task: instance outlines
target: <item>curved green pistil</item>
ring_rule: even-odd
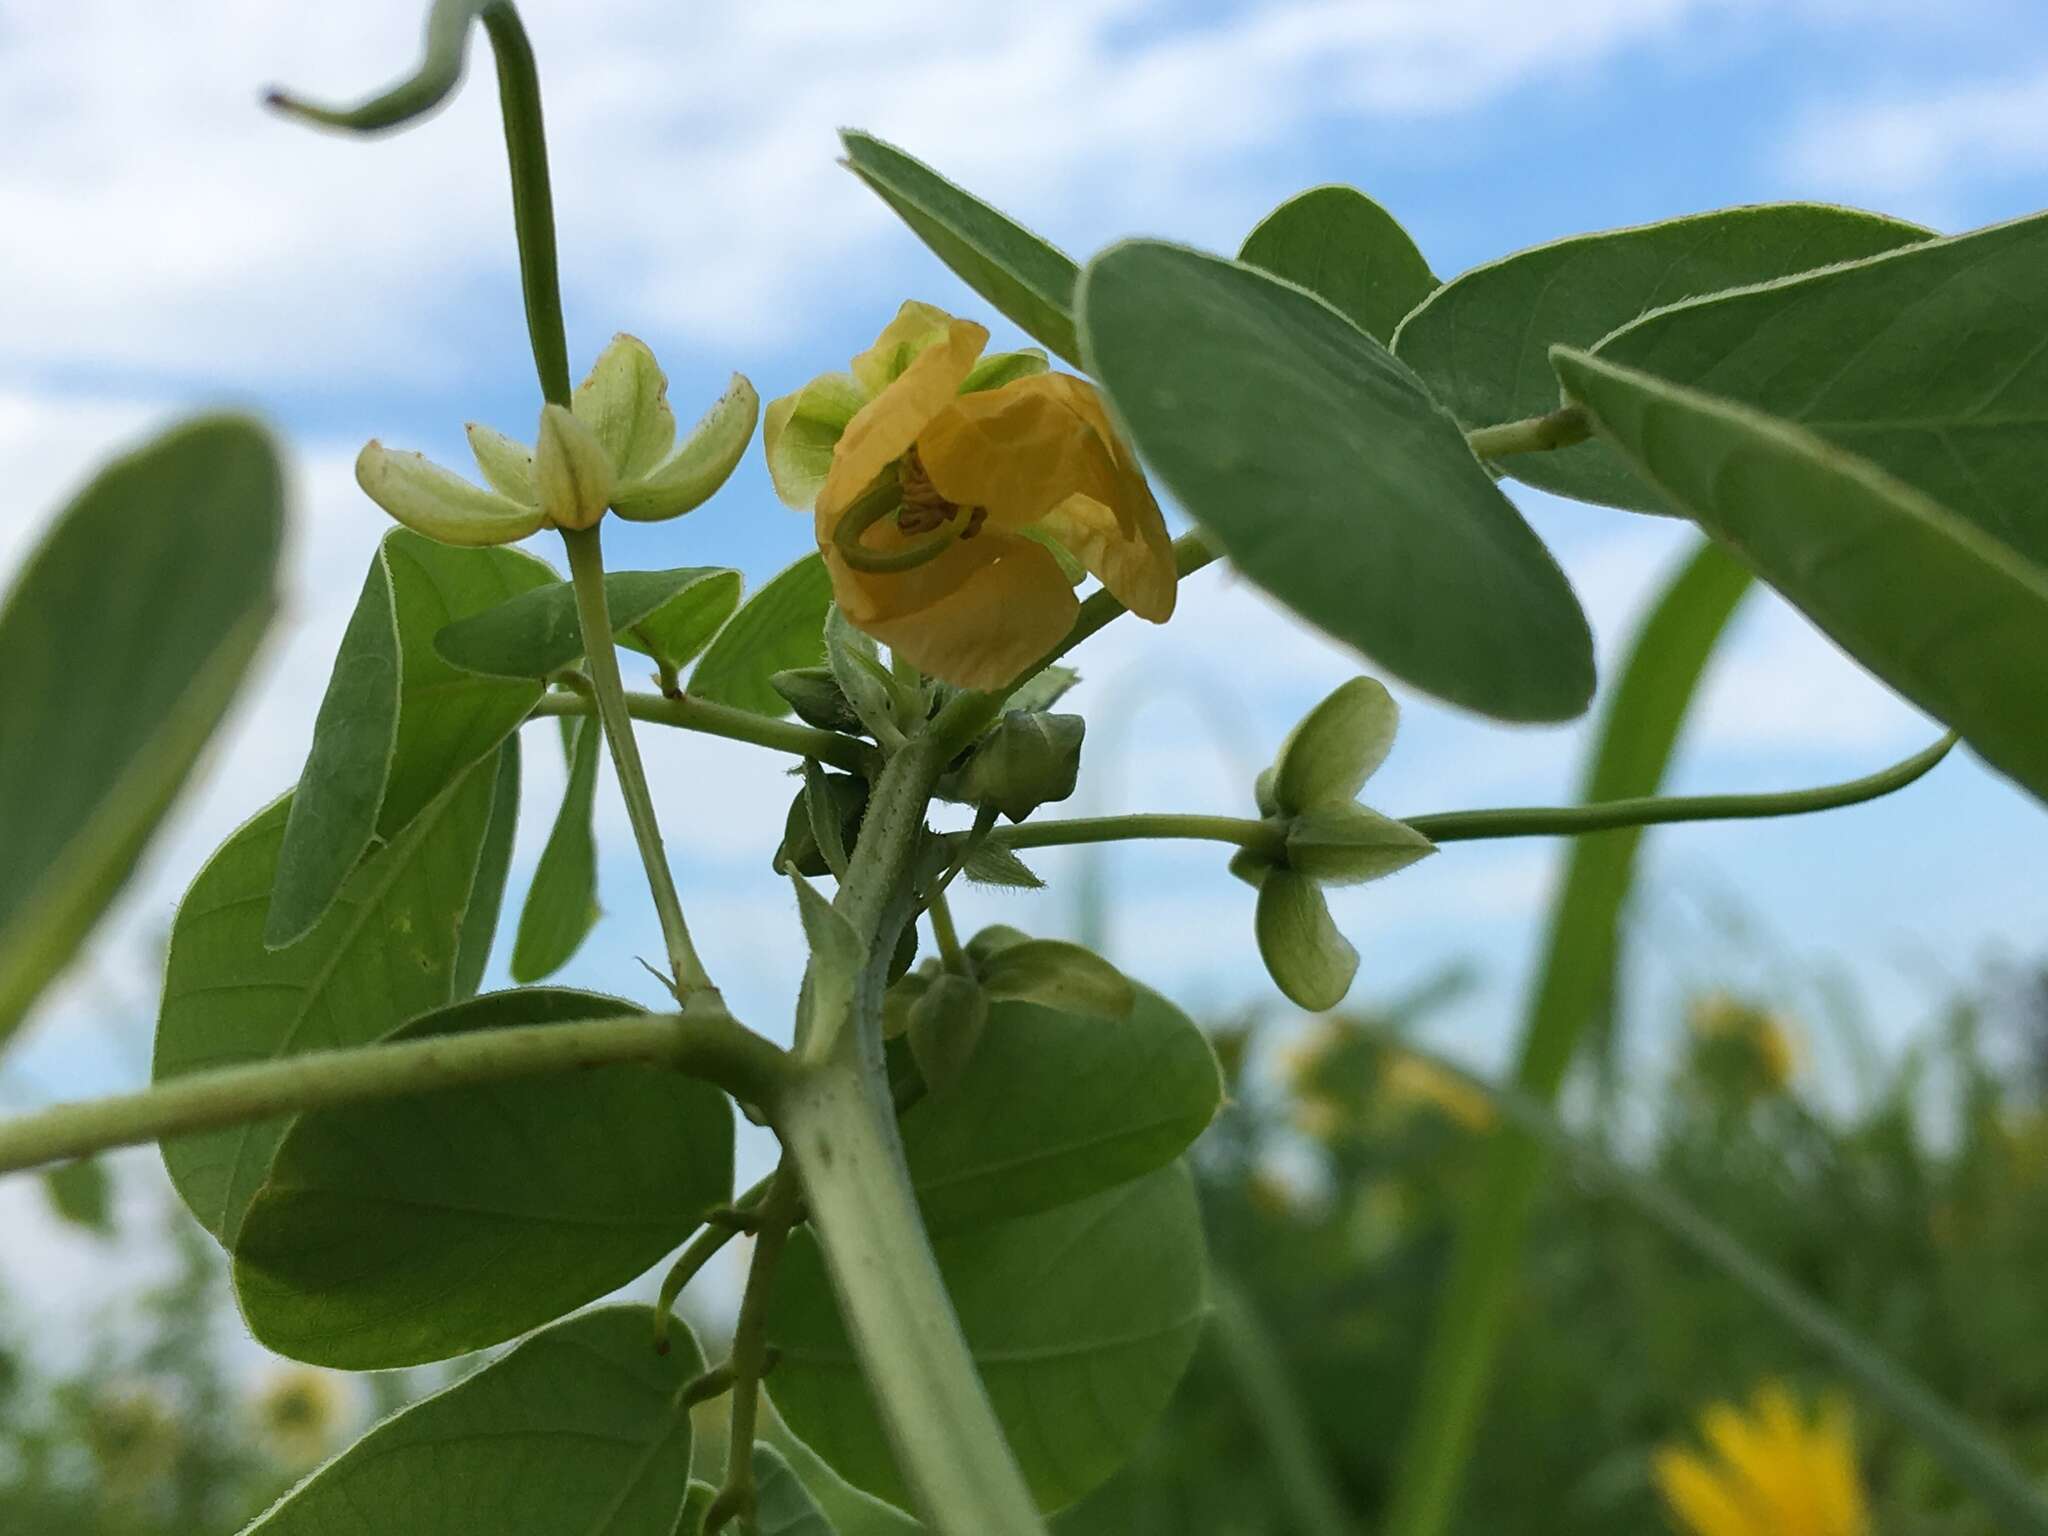
[[[963,523],[957,518],[927,540],[897,551],[883,552],[867,548],[860,541],[867,530],[903,509],[901,484],[892,466],[849,507],[833,532],[834,547],[850,568],[873,574],[893,574],[913,569],[934,559],[963,533]]]

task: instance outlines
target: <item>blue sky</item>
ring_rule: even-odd
[[[550,114],[572,352],[580,370],[615,329],[651,342],[686,418],[742,369],[768,397],[841,365],[907,296],[990,317],[835,161],[834,126],[857,123],[904,145],[1080,256],[1133,232],[1229,250],[1271,205],[1325,180],[1357,184],[1402,218],[1441,275],[1559,235],[1794,195],[1863,204],[1958,231],[2048,203],[2048,12],[1998,0],[1931,8],[1888,0],[1395,0],[1176,5],[1115,0],[994,9],[918,0],[686,8],[653,0],[528,4]],[[226,832],[295,777],[335,643],[384,520],[348,478],[354,450],[371,435],[460,464],[465,419],[528,435],[537,400],[524,344],[489,71],[435,120],[371,144],[314,135],[256,108],[267,84],[344,99],[392,77],[416,49],[420,7],[406,0],[321,9],[238,0],[174,7],[0,0],[0,126],[15,149],[0,171],[0,457],[16,506],[0,530],[0,575],[99,453],[179,410],[231,400],[265,412],[291,443],[300,495],[290,621],[214,758],[88,959],[52,997],[0,1091],[0,1104],[127,1086],[144,1073],[155,942],[192,871]],[[1753,962],[1700,938],[1695,896],[1745,907],[1798,968],[1843,965],[1892,1041],[1929,1010],[1932,975],[1965,973],[1982,955],[2041,953],[2048,928],[2048,815],[1960,756],[1896,801],[1799,823],[1669,830],[1652,839],[1636,1025],[1649,1055],[1670,1032],[1673,985]],[[1078,657],[1096,733],[1080,800],[1090,809],[1236,810],[1287,725],[1359,664],[1216,571],[1192,581],[1172,626],[1118,625]],[[1849,665],[1779,603],[1751,598],[1682,751],[1676,789],[1793,787],[1862,773],[1922,745],[1935,729]],[[749,749],[659,736],[648,749],[693,925],[728,996],[762,1029],[784,1031],[798,965],[793,910],[767,864],[791,784]],[[1549,845],[1455,848],[1397,880],[1343,896],[1338,914],[1365,958],[1358,998],[1393,994],[1454,958],[1476,961],[1483,984],[1439,1024],[1441,1041],[1489,1061],[1507,1037],[1557,861]],[[1208,848],[1119,855],[1113,954],[1136,974],[1197,1006],[1274,1002],[1250,951],[1250,897]],[[1391,813],[1561,800],[1572,786],[1583,730],[1504,730],[1407,696],[1404,736],[1367,798]],[[1574,577],[1608,657],[1687,537],[1675,524],[1515,493]],[[733,564],[755,583],[805,550],[806,522],[775,504],[754,455],[722,495],[686,520],[612,538],[614,565]],[[603,791],[605,925],[564,979],[646,995],[632,956],[660,951],[613,789]],[[969,897],[964,917],[1060,932],[1072,922],[1070,894]],[[514,887],[537,857],[561,774],[534,749]],[[1056,883],[1073,857],[1038,861]]]

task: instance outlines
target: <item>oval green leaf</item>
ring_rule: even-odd
[[[1782,419],[1585,354],[1559,349],[1552,359],[1568,393],[1588,410],[1597,429],[1670,503],[1716,536],[1864,666],[1961,735],[1985,760],[2048,801],[2048,735],[2039,726],[2040,701],[2048,697],[2048,575],[1967,520],[1865,461]]]
[[[1245,574],[1307,620],[1416,686],[1484,714],[1511,720],[1567,720],[1584,710],[1595,683],[1591,636],[1572,590],[1545,548],[1467,448],[1461,431],[1408,368],[1321,300],[1249,267],[1175,246],[1134,240],[1100,254],[1083,274],[1079,304],[1087,360],[1151,468]]]
[[[109,464],[79,493],[29,554],[0,610],[0,655],[6,658],[7,686],[0,698],[0,992],[0,1044],[12,1034],[36,995],[67,961],[121,886],[231,701],[277,607],[277,567],[284,520],[281,466],[267,432],[246,418],[211,415],[180,426]]]
[[[1657,306],[1860,258],[1930,238],[1932,230],[1853,209],[1810,203],[1783,203],[1736,208],[1559,240],[1470,270],[1441,287],[1404,321],[1391,344],[1466,429],[1543,416],[1559,404],[1546,350],[1555,343],[1584,348]],[[1599,443],[1514,456],[1500,466],[1526,484],[1576,499],[1650,512],[1666,510],[1648,488]]]
[[[1672,306],[1608,336],[1593,350],[1603,359],[1741,403],[1790,421],[1886,470],[2010,547],[2036,568],[2048,570],[2048,508],[2040,491],[2048,476],[2048,364],[2038,343],[2048,328],[2048,214],[2036,216],[1768,285]]]
[[[1281,204],[1248,234],[1237,259],[1316,293],[1377,341],[1388,344],[1402,319],[1439,285],[1427,262],[1405,229],[1378,203],[1353,187],[1329,185],[1307,190]]]
[[[497,779],[491,812],[459,940],[453,996],[457,1000],[474,996],[479,990],[494,945],[510,867],[520,806],[521,760],[519,736],[515,734],[507,737],[497,754]]]
[[[401,528],[385,535],[342,642],[316,721],[313,742],[293,798],[263,941],[277,948],[300,941],[328,910],[368,849],[397,839],[418,815],[514,731],[540,697],[539,682],[484,678],[452,665],[434,648],[434,637],[451,623],[500,605],[510,597],[558,579],[546,563],[510,548],[457,549]]]
[[[1075,333],[1073,298],[1078,270],[1071,259],[1038,236],[895,147],[860,131],[842,132],[847,164],[954,273],[1027,333],[1061,357],[1079,367],[1081,356]]]
[[[1201,1030],[1167,999],[1145,987],[1134,987],[1135,1001],[1126,1016],[1115,1021],[1018,1002],[996,1003],[964,1073],[946,1091],[918,1101],[900,1120],[905,1155],[929,1231],[938,1236],[1049,1210],[1124,1183],[1173,1161],[1207,1127],[1222,1102],[1222,1074]]]
[[[773,674],[786,669],[818,665],[825,660],[824,624],[832,599],[830,576],[821,558],[813,553],[788,566],[746,601],[718,633],[694,667],[687,689],[695,697],[778,718],[789,713],[790,706],[771,685]]]
[[[447,626],[433,638],[440,657],[466,671],[497,678],[540,679],[575,665],[585,653],[573,585],[557,580],[525,592],[497,606]],[[710,566],[654,571],[621,571],[605,576],[607,607],[617,642],[673,667],[694,657],[738,605],[742,581],[738,571]]]
[[[1206,1311],[1205,1257],[1193,1181],[1177,1162],[1130,1183],[1041,1214],[935,1239],[934,1252],[983,1382],[1033,1495],[1047,1511],[1070,1504],[1112,1474],[1162,1413],[1192,1354]],[[767,1385],[777,1408],[806,1445],[851,1484],[903,1508],[909,1504],[873,1402],[837,1313],[819,1250],[807,1230],[791,1238],[771,1309],[770,1336],[781,1354]]]
[[[499,778],[495,760],[476,769],[414,821],[400,840],[363,862],[312,934],[286,950],[272,950],[263,943],[264,908],[275,880],[291,799],[283,796],[232,835],[204,866],[183,899],[172,928],[154,1050],[153,1079],[323,1049],[368,1044],[407,1020],[453,1000],[459,952]],[[230,1247],[289,1121],[281,1118],[164,1141],[163,1159],[181,1199],[214,1236]]]
[[[576,722],[563,801],[535,869],[521,914],[510,964],[512,979],[522,985],[538,981],[568,963],[600,916],[597,898],[597,853],[593,816],[602,738],[600,723],[593,717]]]
[[[284,1138],[234,1244],[234,1282],[243,1315],[259,1342],[291,1358],[349,1370],[385,1369],[445,1359],[515,1337],[624,1286],[685,1239],[710,1207],[731,1197],[733,1126],[730,1104],[718,1089],[670,1070],[619,1064],[569,1076],[466,1087],[302,1115]],[[407,1039],[518,1025],[551,1025],[640,1012],[631,1002],[575,990],[546,988],[490,993],[410,1022],[390,1038]]]
[[[368,1518],[407,1536],[565,1536],[666,1536],[675,1526],[688,1489],[692,1432],[680,1389],[704,1369],[701,1351],[686,1327],[665,1357],[652,1351],[652,1311],[641,1305],[591,1311],[538,1334],[450,1388],[413,1405],[377,1426],[246,1529],[245,1536],[362,1536]]]

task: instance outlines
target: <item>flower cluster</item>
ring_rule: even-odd
[[[1170,617],[1177,592],[1173,555],[1163,518],[1138,466],[1091,384],[1049,370],[1042,352],[984,355],[986,328],[910,301],[848,371],[821,377],[767,406],[762,438],[777,493],[792,507],[813,512],[816,540],[831,573],[836,602],[850,621],[930,676],[964,688],[995,689],[1011,683],[1066,636],[1078,610],[1072,587],[1085,570],[1130,610],[1155,623]]]

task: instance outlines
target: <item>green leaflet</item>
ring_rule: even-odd
[[[964,1073],[946,1090],[912,1105],[900,1121],[905,1155],[928,1229],[936,1236],[1037,1213],[1096,1194],[1170,1163],[1207,1127],[1221,1103],[1221,1075],[1207,1039],[1183,1013],[1152,990],[1137,986],[1132,1010],[1119,1021],[1019,1002],[997,1002]]]
[[[1130,241],[1098,255],[1083,275],[1078,303],[1088,363],[1152,470],[1242,572],[1299,614],[1416,686],[1483,713],[1510,720],[1566,720],[1584,710],[1595,682],[1590,633],[1570,587],[1541,542],[1471,454],[1457,425],[1405,365],[1317,298],[1242,265],[1158,242]]]
[[[2048,693],[2048,571],[1887,473],[1790,422],[1587,355],[1560,349],[1553,360],[1570,395],[1587,408],[1599,433],[1677,508],[1729,545],[1756,574],[1780,591],[1864,666],[1959,733],[1985,760],[2042,799],[2048,799],[2048,734],[2040,730],[2039,707]]]
[[[1205,1313],[1205,1257],[1192,1181],[1184,1165],[1174,1163],[1132,1182],[1034,1216],[937,1238],[933,1249],[983,1381],[1036,1500],[1048,1510],[1072,1503],[1116,1469],[1163,1410],[1191,1356]],[[850,1342],[845,1337],[817,1247],[807,1230],[791,1238],[771,1309],[770,1336],[782,1353],[767,1385],[790,1429],[848,1482],[903,1507],[908,1500]]]
[[[679,1389],[704,1368],[701,1350],[687,1328],[665,1357],[651,1350],[652,1314],[645,1306],[616,1306],[588,1312],[541,1332],[456,1384],[381,1423],[245,1530],[251,1536],[362,1536],[366,1510],[379,1512],[409,1536],[669,1536],[685,1501],[691,1452],[691,1421]]]
[[[752,1450],[752,1467],[757,1493],[757,1536],[837,1536],[836,1529],[781,1453],[769,1444],[757,1441]]]
[[[283,1139],[234,1244],[234,1280],[243,1315],[259,1342],[289,1357],[351,1370],[382,1369],[442,1359],[502,1342],[597,1299],[630,1281],[685,1239],[710,1207],[731,1196],[733,1131],[731,1106],[719,1089],[672,1071],[622,1064],[565,1076],[452,1089],[300,1115]],[[514,1025],[544,1025],[641,1012],[623,1000],[567,989],[539,988],[488,994],[412,1021],[389,1038],[403,1039]]]
[[[41,1179],[50,1209],[63,1221],[101,1237],[112,1237],[111,1183],[102,1159],[86,1157],[52,1167],[42,1172]]]
[[[511,548],[455,549],[401,528],[388,532],[370,568],[361,597],[344,635],[287,825],[263,942],[277,948],[297,942],[321,919],[367,851],[395,840],[430,803],[508,736],[539,699],[539,682],[487,679],[453,666],[434,648],[434,637],[450,623],[499,605],[509,597],[558,579],[545,563]]]
[[[521,761],[519,736],[509,735],[497,753],[497,778],[490,815],[458,947],[453,995],[457,1000],[474,996],[481,986],[496,937],[512,855],[520,805]],[[561,724],[566,727],[573,723],[564,716]]]
[[[1316,293],[1377,341],[1388,345],[1402,319],[1439,285],[1425,258],[1402,226],[1381,205],[1354,188],[1331,184],[1307,190],[1281,204],[1248,234],[1237,259]]]
[[[1657,306],[1863,257],[1930,238],[1929,229],[1855,210],[1807,202],[1736,208],[1551,242],[1473,269],[1444,284],[1404,321],[1391,343],[1396,354],[1416,370],[1437,398],[1468,429],[1543,415],[1559,405],[1546,350],[1555,343],[1584,348]],[[1589,443],[1555,451],[1513,455],[1500,466],[1522,482],[1564,496],[1643,511],[1664,511],[1658,499],[1601,444]]]
[[[1890,472],[1997,539],[2038,569],[2048,568],[2048,514],[2040,490],[2048,471],[2048,363],[2037,343],[2048,327],[2048,214],[2035,216],[1948,239],[1932,240],[1849,265],[1656,311],[1600,341],[1594,353],[1607,361],[1736,401],[1791,421]]]
[[[737,571],[710,566],[654,571],[621,571],[605,576],[607,609],[619,643],[672,668],[692,660],[739,604],[742,579]],[[540,679],[576,665],[585,653],[572,584],[559,581],[532,588],[497,606],[449,625],[433,638],[440,657],[463,670],[500,678]]]
[[[1082,359],[1074,324],[1076,265],[1064,253],[895,147],[859,131],[842,132],[847,164],[951,270],[1027,333],[1067,361],[1080,367]]]
[[[286,950],[271,950],[263,942],[264,916],[292,799],[283,796],[234,833],[209,860],[186,893],[172,928],[154,1050],[153,1077],[158,1081],[197,1070],[370,1042],[411,1018],[453,1000],[458,956],[499,778],[492,760],[473,770],[411,823],[403,837],[361,864],[312,934]],[[161,1150],[175,1188],[201,1223],[229,1248],[289,1122],[275,1120],[166,1140]]]
[[[1464,1224],[1431,1344],[1388,1529],[1405,1536],[1446,1530],[1463,1468],[1471,1453],[1498,1342],[1516,1288],[1526,1216],[1542,1185],[1545,1161],[1525,1136],[1501,1130],[1488,1147],[1483,1184]],[[1658,596],[1632,640],[1619,681],[1607,702],[1579,798],[1585,803],[1654,794],[1664,779],[1683,724],[1715,646],[1750,582],[1748,574],[1717,545],[1703,544]],[[1608,1054],[1625,910],[1632,886],[1641,829],[1623,829],[1574,839],[1540,971],[1527,1000],[1516,1068],[1518,1088],[1542,1103],[1554,1102],[1572,1062],[1586,1041]]]
[[[122,885],[232,699],[275,610],[278,555],[284,518],[281,466],[267,432],[248,418],[221,415],[190,420],[107,465],[68,505],[30,553],[0,607],[0,654],[6,657],[9,684],[0,700],[0,997],[0,1046],[13,1033],[41,988],[62,968]]]
[[[571,959],[600,916],[597,898],[597,849],[592,819],[603,732],[595,716],[576,723],[563,799],[536,867],[521,914],[510,965],[512,980],[523,985],[537,981],[561,968]]]
[[[778,671],[820,664],[825,657],[824,624],[831,601],[830,577],[820,556],[812,553],[786,568],[759,590],[726,623],[697,662],[687,688],[695,697],[779,718],[789,713],[789,705],[769,682]]]

